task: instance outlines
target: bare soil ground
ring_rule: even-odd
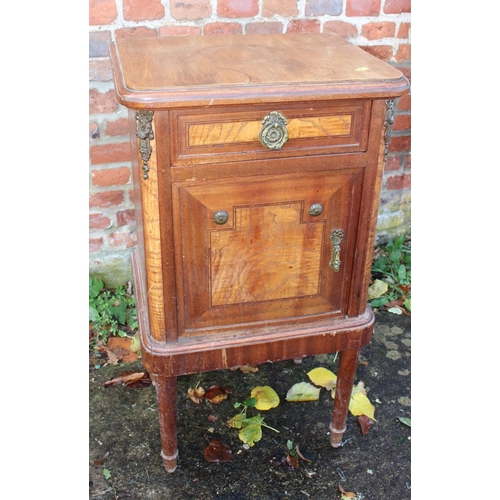
[[[362,434],[357,418],[349,413],[344,447],[336,449],[330,447],[328,434],[333,402],[328,392],[322,388],[319,401],[291,404],[284,399],[288,390],[295,383],[309,381],[306,372],[319,366],[338,371],[334,354],[305,358],[300,365],[290,361],[262,364],[256,373],[225,370],[178,377],[178,415],[179,457],[177,470],[171,475],[165,471],[160,455],[160,443],[155,388],[151,386],[134,389],[122,386],[104,387],[103,383],[126,371],[142,369],[140,362],[106,366],[99,369],[90,368],[89,481],[89,498],[95,500],[130,499],[276,500],[281,499],[314,500],[341,499],[340,484],[345,491],[355,493],[358,500],[405,500],[411,498],[410,457],[410,428],[402,423],[397,417],[411,417],[410,394],[410,318],[377,311],[374,338],[363,350],[356,380],[364,382],[370,400],[375,406],[376,422],[366,435]],[[279,434],[264,428],[262,439],[247,450],[239,439],[237,430],[228,428],[225,423],[238,412],[233,405],[249,398],[252,387],[268,385],[275,389],[282,401],[278,407],[261,413],[267,424],[278,430]],[[205,388],[215,385],[229,386],[233,392],[228,399],[217,405],[206,402],[196,406],[187,396],[188,389],[198,384]],[[204,458],[203,451],[215,436],[232,448],[233,459],[226,463],[209,463]],[[288,439],[292,441],[309,461],[300,460],[299,468],[292,468],[286,461]],[[209,416],[218,417],[214,423]]]

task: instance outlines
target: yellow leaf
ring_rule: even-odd
[[[337,376],[334,373],[327,369],[322,367],[317,367],[307,373],[307,374],[310,379],[315,385],[323,387],[329,390],[333,389],[336,385]]]
[[[298,402],[315,401],[319,399],[320,388],[318,388],[309,383],[305,382],[301,382],[293,385],[289,390],[285,399],[290,402]]]
[[[370,300],[381,297],[382,296],[388,291],[388,284],[382,280],[376,279],[368,289],[368,300]]]
[[[349,403],[349,411],[355,416],[365,415],[375,421],[374,414],[375,409],[369,400],[366,395],[361,392],[354,393],[354,390]]]
[[[252,389],[250,397],[256,399],[255,409],[260,410],[268,410],[275,407],[279,405],[280,399],[276,392],[271,387],[267,386],[259,386]]]
[[[241,441],[247,444],[251,447],[254,447],[255,442],[259,441],[262,437],[262,429],[261,425],[257,424],[251,424],[246,426],[239,432],[238,436]]]

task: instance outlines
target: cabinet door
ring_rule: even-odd
[[[362,169],[346,169],[302,175],[261,176],[206,182],[183,182],[173,184],[177,282],[179,305],[179,336],[187,336],[226,330],[248,323],[265,322],[327,314],[335,316],[345,315],[353,260],[362,178]]]

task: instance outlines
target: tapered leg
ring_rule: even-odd
[[[349,405],[351,395],[358,363],[359,350],[346,350],[340,352],[337,382],[332,419],[330,426],[330,442],[332,447],[337,448],[341,444],[343,435],[346,429],[346,421]]]
[[[177,380],[176,376],[168,377],[155,376],[154,379],[156,387],[162,448],[161,455],[165,468],[169,473],[173,473],[176,469],[178,452],[177,447],[177,409],[176,405],[177,387]]]

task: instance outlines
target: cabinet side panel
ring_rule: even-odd
[[[148,163],[148,178],[139,180],[142,202],[142,218],[144,249],[144,255],[147,272],[147,291],[151,336],[157,341],[165,341],[165,319],[164,314],[163,291],[162,261],[159,219],[157,161],[156,142],[154,138],[149,142],[152,150]],[[152,126],[153,134],[156,138],[155,120],[153,119]],[[140,156],[138,164],[142,164]],[[136,144],[136,151],[139,151]]]

